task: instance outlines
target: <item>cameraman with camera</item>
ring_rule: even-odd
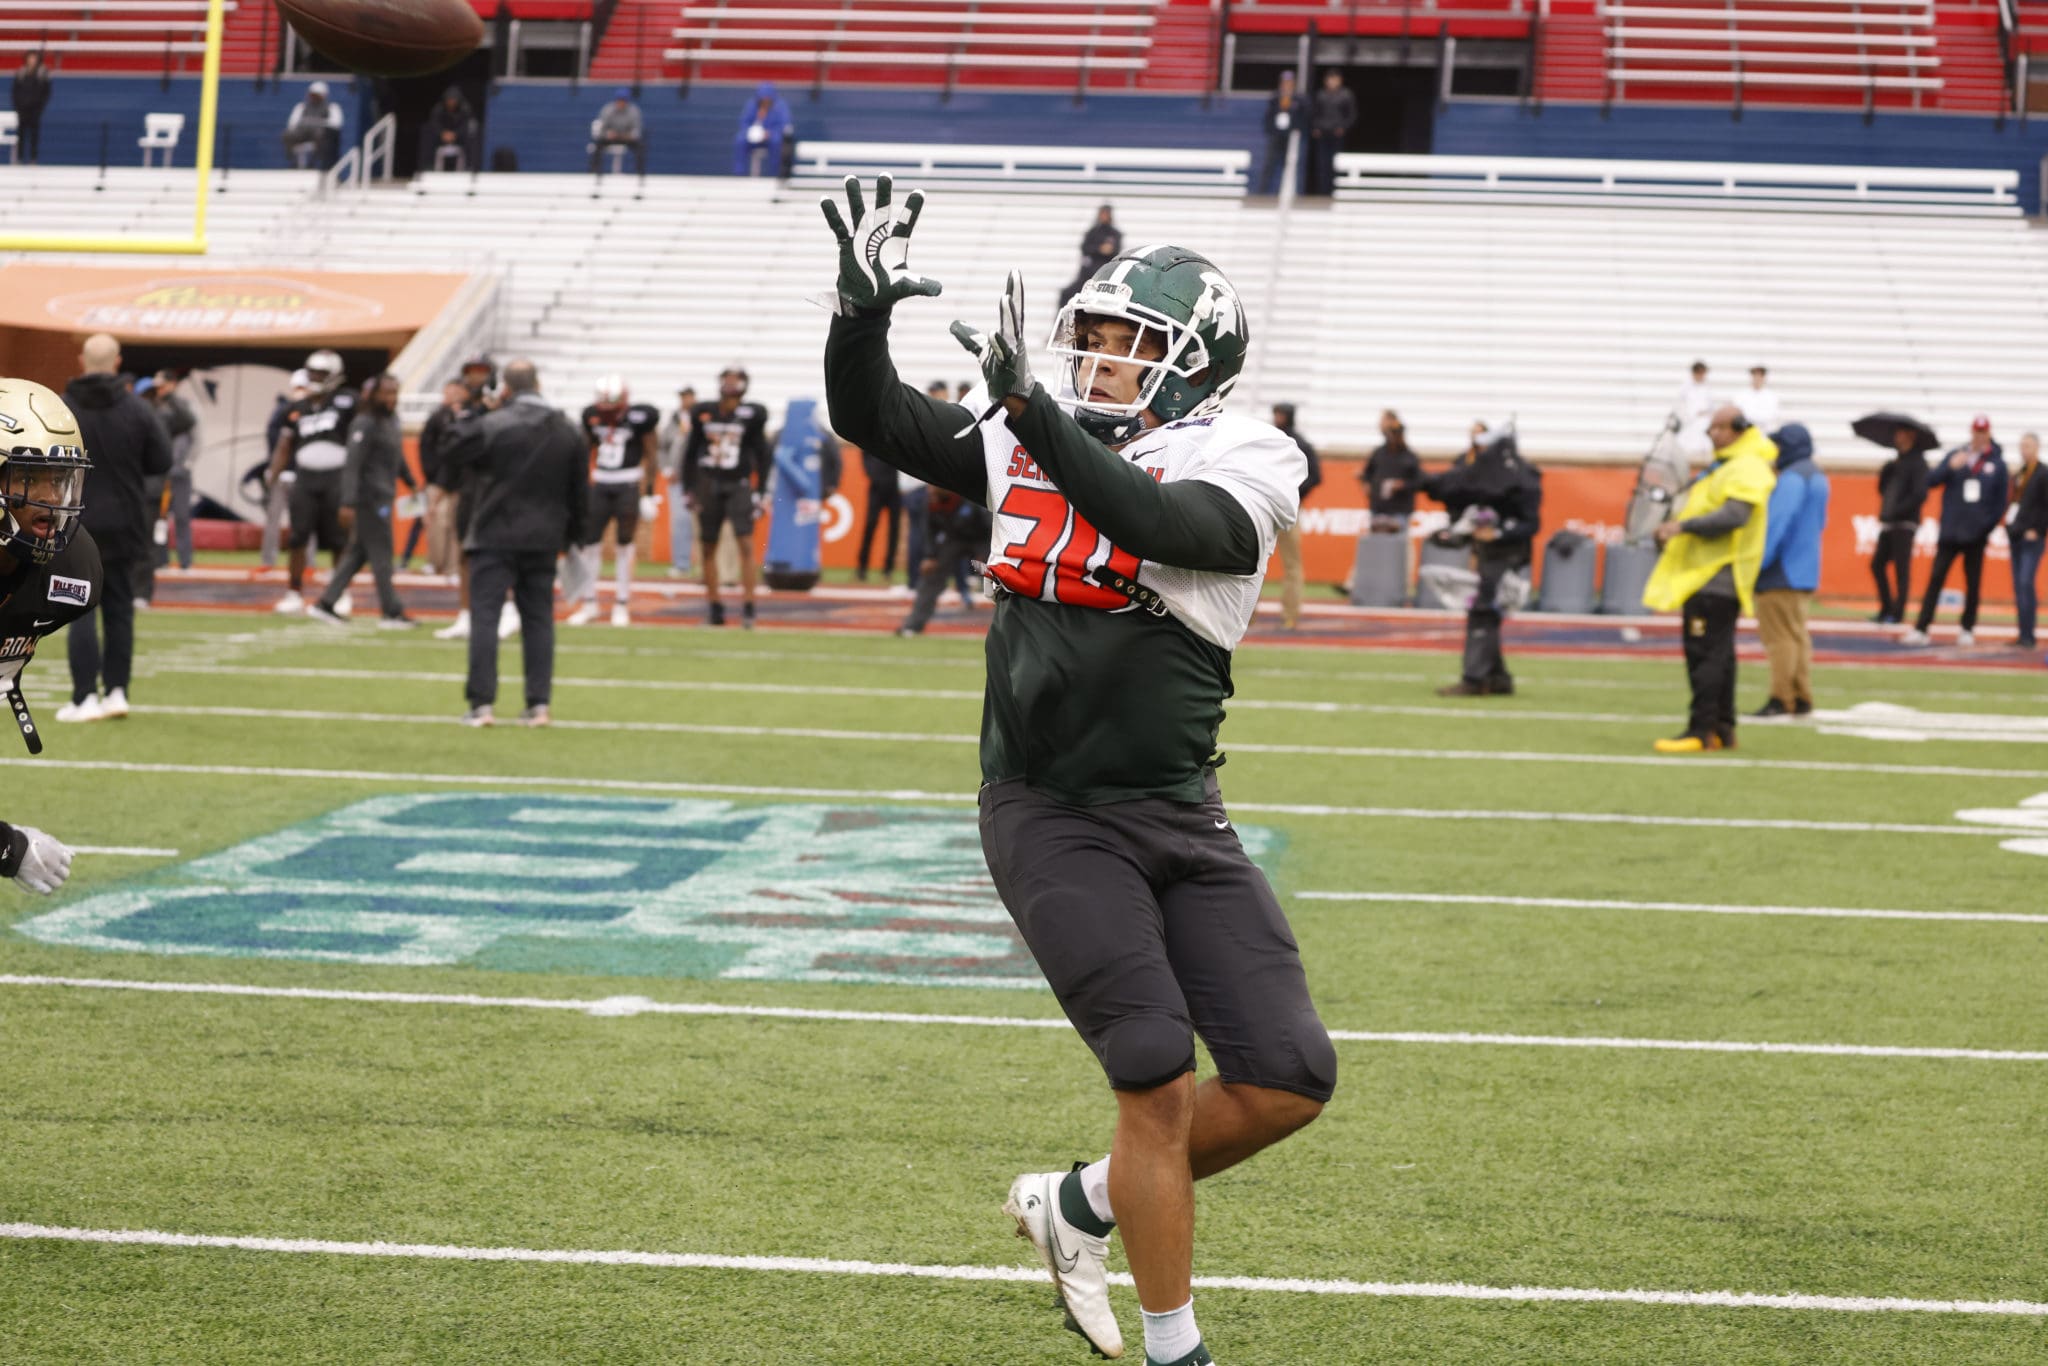
[[[1542,495],[1540,472],[1520,458],[1514,431],[1476,433],[1472,457],[1418,483],[1420,492],[1445,504],[1453,523],[1434,538],[1441,544],[1469,546],[1477,585],[1468,607],[1461,681],[1439,689],[1438,696],[1505,696],[1514,693],[1513,679],[1506,668],[1501,646],[1501,618],[1525,599],[1533,541],[1539,529]]]

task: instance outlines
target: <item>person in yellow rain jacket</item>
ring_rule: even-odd
[[[1776,446],[1731,404],[1714,412],[1707,431],[1714,447],[1714,465],[1687,487],[1677,517],[1656,529],[1662,555],[1644,591],[1644,603],[1655,611],[1682,609],[1684,652],[1692,694],[1689,722],[1682,735],[1654,743],[1658,753],[1683,754],[1735,748],[1736,627],[1739,616],[1750,613],[1766,540],[1766,508],[1775,480]]]

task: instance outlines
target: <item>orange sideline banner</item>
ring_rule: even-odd
[[[129,342],[354,342],[374,345],[377,340],[409,336],[435,319],[467,278],[462,274],[329,272],[273,269],[225,271],[61,265],[16,261],[0,266],[0,327],[83,334],[105,332]]]

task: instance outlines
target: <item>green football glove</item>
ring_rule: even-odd
[[[997,328],[993,334],[985,333],[957,320],[949,328],[963,346],[978,357],[991,400],[997,402],[1010,395],[1027,398],[1037,384],[1030,370],[1027,350],[1022,335],[1024,305],[1022,273],[1013,270],[999,299]]]
[[[848,176],[844,183],[852,230],[831,196],[821,201],[822,211],[840,245],[837,287],[840,314],[885,313],[904,297],[939,295],[941,283],[910,272],[906,265],[909,240],[923,205],[922,191],[911,190],[900,208],[891,206],[892,178],[884,174],[876,179],[874,209],[867,209],[858,177]]]

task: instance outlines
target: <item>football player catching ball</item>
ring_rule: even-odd
[[[1214,773],[1234,650],[1249,625],[1278,532],[1295,522],[1306,461],[1293,441],[1270,425],[1223,411],[1247,355],[1246,317],[1234,288],[1210,260],[1181,246],[1145,245],[1111,258],[1058,313],[1049,347],[1059,366],[1051,391],[1030,372],[1021,277],[1011,273],[991,332],[955,323],[952,331],[978,358],[992,403],[984,420],[900,382],[887,350],[891,309],[904,297],[938,295],[940,284],[910,272],[906,252],[924,200],[914,191],[898,205],[884,176],[869,207],[856,178],[823,211],[839,243],[837,302],[824,357],[833,428],[908,473],[989,507],[994,519],[986,575],[995,587],[981,745],[980,840],[997,890],[1068,1017],[1100,1061],[1118,1105],[1110,1156],[1070,1171],[1018,1176],[1003,1207],[1049,1268],[1071,1327],[1109,1358],[1124,1352],[1104,1273],[1108,1236],[1119,1228],[1143,1313],[1148,1366],[1208,1366],[1192,1303],[1193,1182],[1240,1162],[1312,1121],[1334,1091],[1336,1053],[1311,1001],[1297,946],[1274,893],[1233,832]],[[1196,1085],[1194,1036],[1208,1047],[1218,1074]]]

